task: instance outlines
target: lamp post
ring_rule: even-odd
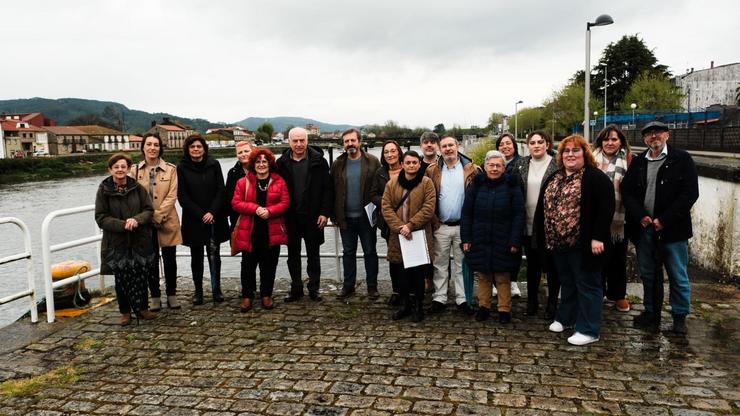
[[[584,134],[586,141],[589,141],[589,128],[588,130],[590,119],[589,105],[590,91],[590,41],[591,33],[590,28],[593,26],[602,26],[612,24],[614,20],[608,15],[604,14],[597,17],[595,23],[587,22],[586,39],[585,67],[584,76]]]
[[[596,123],[598,119],[598,111],[595,111],[593,112],[594,120],[592,136],[595,136],[595,133]]]
[[[635,122],[635,110],[637,106],[637,104],[632,102],[630,106],[632,110],[632,123],[634,129],[636,127]]]
[[[607,120],[607,90],[608,86],[607,79],[608,65],[604,63],[604,128],[606,128]]]
[[[515,103],[515,140],[518,139],[518,104],[524,103],[522,102],[524,101],[520,100]]]

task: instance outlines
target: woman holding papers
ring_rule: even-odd
[[[485,174],[477,175],[467,190],[462,210],[461,227],[461,238],[466,259],[479,283],[479,309],[475,319],[481,321],[486,320],[490,314],[493,282],[495,282],[498,292],[498,315],[500,324],[508,324],[511,320],[511,273],[519,269],[526,216],[524,208],[524,200],[517,178],[505,172],[505,156],[499,151],[491,150],[486,155],[484,165]]]
[[[420,174],[421,158],[415,151],[407,151],[402,158],[402,171],[388,182],[382,197],[382,213],[389,229],[388,252],[387,256],[391,270],[399,276],[399,289],[401,300],[400,309],[391,316],[396,321],[412,314],[412,322],[419,322],[423,320],[424,273],[431,260],[429,255],[432,251],[432,229],[431,222],[436,208],[436,192],[431,179]]]

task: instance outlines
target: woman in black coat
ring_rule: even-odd
[[[98,189],[95,204],[95,220],[103,232],[101,244],[101,274],[115,274],[115,287],[121,315],[120,323],[124,326],[131,324],[131,312],[144,319],[153,319],[156,315],[148,309],[147,287],[149,264],[154,261],[150,224],[154,209],[147,191],[127,175],[133,160],[125,154],[117,153],[109,158],[108,165],[111,176],[103,180]]]
[[[208,156],[208,145],[200,135],[194,134],[187,138],[184,144],[184,155],[177,169],[179,183],[178,190],[178,199],[183,209],[182,228],[183,244],[190,247],[192,273],[195,286],[195,293],[193,297],[193,305],[203,304],[203,292],[202,287],[204,246],[207,253],[211,278],[213,302],[223,302],[224,298],[220,287],[220,243],[226,241],[229,235],[227,220],[228,208],[223,176],[220,164]]]
[[[462,210],[461,227],[461,238],[466,260],[479,282],[479,309],[475,320],[482,321],[490,316],[492,290],[494,279],[497,287],[499,322],[503,324],[509,323],[511,319],[511,273],[519,269],[521,258],[521,251],[526,217],[525,216],[523,195],[517,179],[505,173],[505,161],[503,153],[493,150],[486,154],[484,166],[485,174],[477,175],[467,190]]]

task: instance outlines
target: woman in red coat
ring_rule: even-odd
[[[287,244],[288,238],[285,224],[284,213],[289,207],[289,194],[286,182],[276,173],[275,157],[269,149],[257,148],[251,152],[247,165],[248,175],[238,181],[232,200],[232,207],[239,215],[236,227],[237,236],[233,250],[242,252],[241,274],[242,298],[240,309],[243,313],[251,310],[256,284],[256,266],[260,266],[260,292],[262,308],[273,309],[272,294],[280,249],[280,245]]]

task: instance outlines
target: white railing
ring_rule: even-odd
[[[0,224],[14,224],[20,229],[24,237],[24,250],[23,252],[0,258],[0,265],[2,265],[16,261],[26,259],[27,268],[27,274],[28,288],[23,291],[15,293],[0,299],[0,305],[12,302],[12,301],[28,297],[30,304],[31,321],[34,323],[38,322],[37,299],[31,245],[31,237],[28,228],[22,220],[12,217],[1,217]]]
[[[53,282],[51,271],[51,253],[71,248],[95,243],[99,244],[102,238],[102,236],[96,224],[94,228],[94,235],[54,245],[50,245],[50,229],[52,221],[57,218],[81,213],[94,212],[95,207],[93,204],[84,206],[53,211],[46,216],[43,222],[41,231],[42,261],[44,277],[47,315],[47,322],[51,323],[55,321],[54,289],[78,282],[96,276],[100,276],[100,288],[105,287],[104,277],[100,273],[100,268],[96,268],[84,273]],[[99,249],[96,254],[99,256]]]

